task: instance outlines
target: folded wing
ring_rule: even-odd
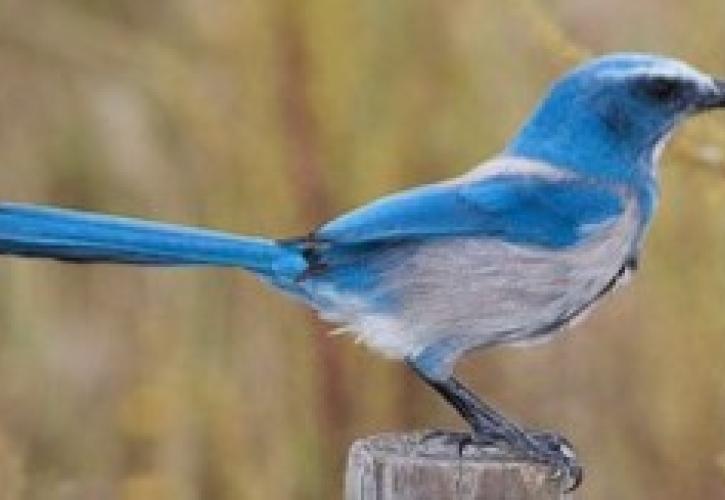
[[[585,234],[587,229],[617,217],[623,210],[621,198],[611,186],[571,179],[550,179],[545,177],[504,174],[490,177],[471,183],[444,183],[425,186],[383,198],[340,217],[321,227],[314,235],[321,240],[336,244],[347,245],[402,240],[464,236],[486,236],[510,242],[557,249],[574,244]]]

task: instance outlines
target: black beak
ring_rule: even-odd
[[[705,111],[720,108],[725,108],[725,80],[719,79],[714,80],[715,85],[714,89],[701,97],[698,102],[696,107],[697,111]]]

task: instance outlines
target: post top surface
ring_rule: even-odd
[[[495,446],[485,446],[473,445],[461,447],[451,436],[456,434],[448,431],[421,430],[404,433],[384,433],[360,439],[353,444],[352,448],[366,453],[378,459],[394,460],[399,459],[411,460],[422,459],[427,461],[446,462],[453,461],[466,464],[481,463],[514,464],[524,464],[545,469],[544,465],[533,464],[507,451]]]

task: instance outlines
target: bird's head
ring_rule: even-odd
[[[684,119],[696,113],[725,106],[725,81],[713,78],[680,61],[659,56],[640,54],[616,54],[597,58],[575,69],[556,82],[533,115],[509,146],[507,153],[544,161],[586,174],[618,181],[635,181],[643,176],[651,176],[658,152],[674,128]]]

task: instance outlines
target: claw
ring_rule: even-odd
[[[458,454],[459,458],[462,458],[465,448],[473,444],[473,439],[471,435],[467,433],[460,433],[456,436],[451,436],[453,439],[453,443],[457,444]]]
[[[445,430],[441,429],[434,429],[425,432],[420,438],[419,443],[426,443],[430,441],[440,439],[445,445],[456,443],[465,436],[469,434],[464,432],[450,431]]]
[[[425,443],[435,439],[440,439],[445,446],[456,445],[458,449],[458,453],[459,457],[462,457],[464,449],[473,443],[473,439],[469,433],[463,432],[447,431],[439,429],[434,429],[424,434],[420,439],[419,443]]]
[[[498,447],[506,443],[505,438],[501,433],[492,431],[486,432],[479,432],[472,434],[467,432],[447,431],[439,429],[434,429],[422,435],[419,441],[421,443],[425,443],[439,438],[445,446],[457,445],[459,457],[462,457],[464,452],[467,447]]]
[[[446,446],[453,445],[457,446],[459,457],[463,457],[464,452],[467,447],[495,447],[502,450],[508,450],[520,453],[522,458],[532,460],[549,466],[552,471],[552,480],[563,480],[565,484],[564,492],[569,493],[577,489],[583,483],[584,470],[577,460],[575,451],[569,440],[558,434],[546,431],[529,431],[524,434],[532,446],[524,449],[519,448],[521,441],[510,442],[512,438],[502,431],[495,429],[480,429],[472,434],[465,432],[445,431],[437,428],[422,435],[419,442],[424,443],[438,438]]]
[[[442,438],[446,437],[450,433],[441,429],[431,429],[433,430],[426,431],[420,436],[419,443],[424,444],[435,439]]]
[[[544,431],[545,432],[533,432],[527,433],[530,437],[538,446],[539,450],[531,450],[531,458],[549,465],[554,471],[554,478],[557,479],[564,477],[569,485],[565,488],[565,492],[569,493],[575,490],[582,484],[584,475],[584,470],[577,460],[575,451],[569,440],[558,434]]]
[[[488,429],[482,430],[480,429],[471,434],[463,433],[458,437],[459,453],[461,456],[466,447],[492,447],[503,451],[507,450],[508,444],[508,440],[505,433],[496,429]]]
[[[580,487],[583,482],[584,476],[584,470],[582,466],[576,464],[570,471],[570,479],[572,480],[572,484],[569,487],[565,488],[565,493],[570,493],[574,491]]]

